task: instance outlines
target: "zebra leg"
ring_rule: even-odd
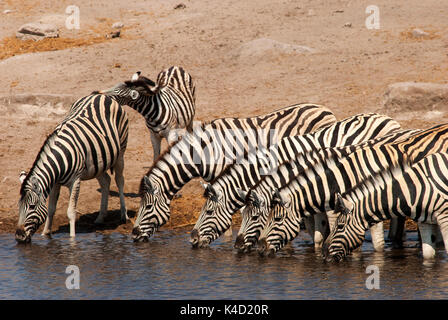
[[[422,243],[422,250],[423,258],[426,259],[433,259],[435,256],[436,237],[438,225],[436,225],[424,223],[419,222],[418,225],[420,232]]]
[[[392,218],[390,221],[389,233],[388,237],[390,241],[392,241],[393,248],[403,248],[403,243],[405,235],[404,229],[405,223],[405,217],[399,217],[395,218]]]
[[[336,212],[332,211],[329,211],[326,213],[327,215],[328,224],[330,232],[332,231],[336,223],[338,215]]]
[[[314,245],[316,249],[321,248],[323,243],[325,239],[326,231],[328,224],[327,217],[325,213],[319,213],[314,215],[314,228],[315,226],[314,233]]]
[[[372,244],[374,248],[374,250],[380,252],[384,250],[385,243],[384,240],[384,227],[383,222],[380,222],[370,227],[370,231],[372,240]]]
[[[53,218],[56,210],[56,207],[60,192],[60,185],[56,184],[51,191],[49,197],[48,216],[43,230],[42,235],[50,237],[51,235],[51,230]]]
[[[303,218],[304,220],[306,230],[313,240],[314,242],[314,234],[315,230],[314,221],[314,217],[310,217],[306,216]]]
[[[71,185],[69,189],[70,193],[69,205],[68,206],[67,215],[69,219],[70,229],[70,237],[75,237],[75,233],[76,211],[77,203],[78,199],[80,190],[80,182],[81,182],[80,178],[77,178]]]
[[[156,133],[155,133],[150,130],[150,135],[153,148],[153,162],[159,157],[161,148],[161,140],[162,140],[161,136]]]
[[[100,224],[104,223],[104,218],[107,212],[110,183],[111,179],[107,172],[104,172],[103,174],[98,177],[97,178],[101,188],[101,201],[100,210],[99,214],[97,218],[94,222],[96,224]]]
[[[114,168],[115,174],[115,181],[119,191],[120,202],[121,218],[122,223],[126,223],[129,219],[127,215],[127,211],[125,203],[124,190],[124,178],[123,174],[124,166],[124,154],[120,154],[120,155]]]

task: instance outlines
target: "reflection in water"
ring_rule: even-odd
[[[293,244],[292,249],[281,252],[272,258],[261,258],[256,253],[240,254],[233,250],[233,239],[225,238],[214,242],[209,249],[191,249],[186,232],[161,231],[150,243],[133,243],[127,235],[90,233],[79,234],[75,240],[70,240],[66,234],[56,234],[52,240],[35,237],[31,245],[16,245],[12,235],[0,235],[0,299],[220,299],[444,299],[448,298],[448,260],[443,248],[439,249],[436,260],[430,264],[423,263],[417,243],[417,234],[410,234],[405,249],[395,250],[387,247],[384,253],[375,252],[368,241],[364,244],[361,252],[355,253],[346,260],[338,264],[324,263],[321,254],[315,251],[307,235],[299,236]],[[64,282],[68,276],[65,272],[67,265],[77,265],[80,270],[80,290],[67,290]],[[365,285],[368,275],[365,268],[370,265],[377,265],[380,275],[380,290],[368,290]]]

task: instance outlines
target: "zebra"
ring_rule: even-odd
[[[173,66],[159,73],[156,83],[145,77],[138,71],[132,76],[131,80],[120,83],[109,89],[94,92],[107,95],[113,98],[121,105],[127,105],[139,112],[145,119],[147,128],[149,129],[153,150],[153,159],[154,161],[160,156],[161,142],[164,137],[170,145],[175,142],[186,132],[192,132],[193,124],[193,120],[195,113],[195,87],[191,75],[185,71],[182,67]]]
[[[442,234],[445,249],[448,253],[448,153],[434,153],[411,165],[406,163],[403,167],[399,165],[373,176],[354,188],[343,194],[336,194],[335,210],[340,213],[336,221],[336,226],[327,239],[323,248],[323,255],[326,260],[338,262],[362,244],[366,230],[373,225],[396,216],[402,216],[411,218],[418,223],[420,233],[422,241],[422,254],[424,259],[431,259],[435,257],[435,245],[436,235],[439,227]]]
[[[204,184],[205,191],[204,196],[206,200],[192,232],[190,241],[194,247],[206,247],[231,227],[232,215],[244,206],[247,191],[257,183],[266,169],[260,161],[252,161],[248,159],[241,163],[230,166],[209,184]],[[281,140],[278,145],[271,146],[272,151],[270,156],[275,159],[281,159],[280,163],[292,160],[300,155],[323,148],[351,145],[392,133],[400,129],[400,124],[389,117],[373,113],[351,116],[332,125],[302,136],[287,137]],[[262,156],[255,159],[263,160]],[[268,164],[274,162],[269,160]]]
[[[220,174],[227,166],[235,162],[239,161],[253,150],[256,145],[268,147],[282,137],[304,134],[332,124],[336,121],[334,114],[324,106],[312,104],[297,104],[262,115],[248,118],[224,118],[216,119],[208,123],[203,123],[193,129],[193,133],[188,133],[179,141],[167,149],[152,166],[141,180],[139,191],[141,200],[132,232],[134,241],[147,241],[159,227],[166,223],[170,216],[170,203],[176,193],[187,183],[195,177],[201,177],[206,181],[210,181]]]
[[[124,154],[126,149],[128,136],[128,118],[124,109],[114,100],[107,96],[95,94],[87,96],[79,99],[73,104],[68,115],[45,140],[28,174],[22,172],[20,176],[21,184],[20,192],[18,225],[15,236],[18,242],[30,242],[32,236],[46,220],[43,235],[50,236],[53,217],[55,212],[61,186],[67,186],[70,192],[69,203],[67,213],[70,224],[70,236],[75,238],[76,207],[80,189],[80,180],[88,180],[96,177],[101,187],[101,201],[100,212],[95,222],[102,223],[107,210],[110,181],[110,177],[107,172],[109,169],[115,172],[115,180],[119,190],[122,222],[128,220],[125,202],[123,170],[124,166]],[[47,209],[46,202],[49,197],[49,203]]]
[[[337,158],[346,156],[369,146],[403,140],[419,130],[401,130],[375,139],[368,140],[357,145],[352,145],[345,147],[329,148],[325,148],[318,151],[302,155],[288,162],[283,163],[272,175],[268,175],[259,180],[251,189],[247,191],[243,190],[244,204],[244,208],[241,212],[242,216],[242,222],[235,243],[234,247],[241,251],[250,251],[257,242],[260,234],[264,227],[273,204],[275,190],[286,185],[295,179],[298,174],[302,172],[310,166],[302,166],[303,158],[314,159],[311,164],[315,166],[322,162],[327,161],[327,158]],[[319,247],[323,237],[322,232],[325,226],[321,225],[327,221],[315,214],[317,231],[310,234],[314,238],[315,246]],[[307,228],[310,233],[309,224]]]
[[[368,148],[361,149],[342,158],[333,158],[301,173],[287,185],[282,188],[277,194],[277,201],[271,210],[270,218],[260,235],[259,254],[272,254],[281,249],[283,245],[295,238],[299,231],[299,222],[302,217],[334,210],[334,195],[339,192],[346,192],[369,177],[387,169],[402,164],[412,164],[431,154],[447,151],[448,141],[448,124],[428,129],[412,135],[408,139],[393,143],[375,145]],[[384,246],[383,233],[382,227],[378,228],[379,223],[371,228],[373,244],[376,250],[382,250]]]

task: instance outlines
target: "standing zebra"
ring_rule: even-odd
[[[413,135],[406,140],[395,143],[382,144],[360,149],[344,158],[333,158],[301,173],[291,182],[278,192],[277,201],[272,210],[270,218],[260,236],[260,246],[259,250],[261,254],[278,251],[288,242],[295,238],[299,232],[299,222],[302,217],[333,210],[335,209],[334,194],[346,192],[371,176],[395,166],[414,163],[431,154],[447,151],[448,141],[448,125],[437,126]],[[383,231],[377,229],[375,224],[372,229],[372,237],[376,249],[384,247],[384,242],[378,243],[374,239],[382,239]],[[380,236],[374,233],[380,231]],[[415,148],[418,143],[420,147]]]
[[[422,242],[423,259],[432,259],[435,255],[435,241],[437,233],[437,226],[440,227],[446,251],[448,252],[448,153],[435,153],[410,166],[406,163],[405,167],[397,166],[368,179],[358,186],[342,195],[338,194],[336,198],[336,211],[340,212],[336,226],[327,239],[323,248],[324,258],[338,262],[363,243],[366,229],[377,223],[398,216],[409,217],[418,223]]]
[[[330,110],[322,106],[310,104],[297,104],[264,115],[248,118],[220,118],[195,128],[191,134],[187,134],[178,142],[170,147],[149,170],[147,174],[142,178],[140,186],[141,202],[134,225],[133,233],[134,241],[141,241],[148,240],[160,226],[166,223],[170,215],[170,203],[175,194],[187,183],[195,177],[202,177],[205,181],[210,181],[220,174],[226,166],[232,164],[251,153],[256,146],[267,148],[285,136],[301,135],[332,124],[337,120]]]
[[[166,138],[170,145],[178,139],[179,130],[184,131],[192,132],[193,120],[195,112],[195,88],[191,76],[181,67],[173,66],[161,72],[160,72],[157,78],[157,83],[141,75],[140,70],[132,76],[131,80],[120,83],[109,89],[96,92],[107,95],[113,98],[121,105],[127,105],[139,112],[145,118],[147,126],[150,132],[151,140],[153,147],[154,161],[160,156],[161,142],[162,138]]]
[[[107,170],[115,171],[115,180],[119,190],[121,210],[121,219],[126,222],[127,216],[123,190],[124,186],[123,170],[124,166],[124,153],[126,148],[128,136],[128,120],[126,112],[115,100],[103,95],[90,95],[78,100],[73,104],[69,113],[66,117],[47,138],[40,150],[29,173],[25,176],[21,174],[22,185],[20,191],[18,227],[16,233],[16,240],[20,242],[30,242],[32,236],[42,223],[46,221],[43,235],[50,235],[53,216],[55,212],[61,186],[69,187],[70,195],[67,213],[70,223],[70,236],[75,237],[76,207],[79,193],[81,180],[88,180],[96,177],[100,184],[102,194],[100,212],[95,222],[102,223],[107,210],[110,180]],[[49,196],[49,203],[47,210],[46,201]]]
[[[304,172],[296,168],[302,169],[301,163],[304,162],[303,157],[314,160],[312,165],[316,167],[319,163],[328,161],[334,158],[342,158],[364,148],[392,142],[400,141],[407,138],[418,130],[402,130],[394,133],[364,142],[357,145],[352,145],[347,147],[329,148],[322,149],[316,153],[306,154],[283,164],[271,175],[266,176],[262,179],[245,194],[245,207],[242,211],[242,221],[235,244],[235,248],[244,251],[250,251],[253,246],[257,243],[259,236],[266,224],[268,217],[270,211],[274,205],[274,194],[275,190],[283,187],[295,179],[298,174]],[[319,246],[322,240],[322,230],[325,226],[321,225],[327,222],[316,214],[314,217],[316,221],[316,232],[310,236],[314,237],[315,246]],[[305,166],[303,169],[309,168],[309,172],[313,172],[313,166]]]
[[[262,177],[263,171],[271,171],[276,168],[265,168],[263,162],[257,161],[263,157],[257,157],[254,161],[246,160],[241,163],[230,166],[217,177],[211,184],[205,185],[205,195],[206,201],[203,206],[199,217],[191,234],[191,245],[202,247],[207,246],[225,232],[231,226],[232,215],[244,206],[247,191],[257,183]],[[353,116],[337,122],[329,127],[301,136],[287,137],[281,140],[277,145],[271,146],[271,152],[270,157],[281,160],[277,162],[283,163],[304,155],[305,159],[312,163],[311,159],[307,159],[306,153],[329,147],[345,146],[358,143],[392,133],[400,129],[400,125],[389,117],[371,113]]]

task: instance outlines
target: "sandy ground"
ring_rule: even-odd
[[[260,1],[212,0],[183,1],[185,8],[173,9],[182,1],[164,0],[94,1],[79,0],[75,1],[10,1],[0,1],[0,40],[0,49],[4,56],[11,56],[4,44],[13,37],[17,29],[26,22],[41,21],[57,24],[61,31],[61,39],[78,39],[78,44],[49,47],[54,51],[24,53],[0,60],[0,151],[0,231],[11,232],[15,229],[19,191],[18,172],[30,168],[45,138],[62,118],[70,102],[95,90],[105,88],[130,77],[137,69],[154,80],[161,69],[178,64],[190,72],[196,84],[197,100],[197,121],[227,116],[250,116],[299,102],[310,102],[328,105],[340,119],[361,112],[383,112],[399,120],[404,128],[422,128],[448,121],[448,118],[415,117],[404,112],[390,114],[382,106],[383,95],[389,84],[404,81],[447,83],[448,59],[448,4],[439,0],[408,0],[395,4],[385,0],[376,0],[374,4],[380,9],[380,30],[370,30],[365,27],[367,1],[358,0]],[[133,215],[140,204],[136,194],[140,179],[152,162],[152,150],[148,132],[140,115],[127,107],[130,120],[130,136],[125,158],[126,198],[129,211]],[[78,231],[130,232],[133,224],[117,225],[119,200],[113,183],[109,207],[111,214],[107,224],[99,228],[91,225],[99,207],[100,195],[96,179],[82,183],[80,197]],[[182,190],[182,197],[173,201],[171,221],[162,228],[174,228],[194,222],[202,205],[201,188],[196,178]],[[266,38],[289,44],[312,48],[312,52],[269,50],[251,46],[251,40]],[[61,191],[53,230],[67,233],[66,211],[68,190]],[[65,30],[66,7],[73,4],[80,8],[81,30]],[[121,20],[125,26],[119,39],[105,39],[104,35],[112,30],[110,25]],[[420,39],[411,38],[408,33],[415,28],[425,29],[431,36]],[[43,94],[43,101],[34,102],[25,95]],[[45,103],[46,95],[55,95],[55,103]],[[5,9],[14,10],[7,14],[2,13]],[[88,41],[100,38],[105,41]]]

